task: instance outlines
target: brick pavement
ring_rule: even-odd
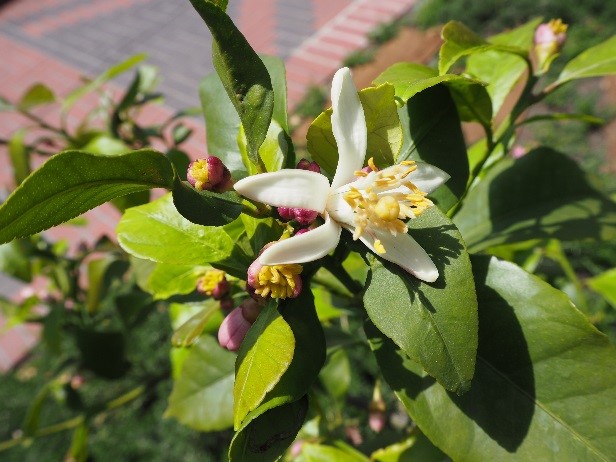
[[[62,96],[78,83],[81,75],[95,76],[111,65],[137,53],[146,52],[150,56],[148,62],[159,67],[163,80],[159,90],[166,96],[165,105],[149,111],[146,118],[160,121],[177,109],[198,105],[197,83],[212,70],[210,53],[211,43],[209,32],[187,0],[11,0],[0,8],[0,94],[13,101],[35,82],[43,82]],[[289,107],[294,107],[302,98],[308,85],[326,82],[347,55],[367,44],[366,34],[380,23],[388,22],[408,11],[418,0],[230,0],[228,12],[254,48],[261,53],[278,55],[286,61],[288,81]],[[92,241],[103,233],[112,234],[119,215],[110,206],[102,206],[87,213],[89,224],[86,228],[64,227],[48,232],[51,238]],[[0,370],[4,370],[15,362],[37,339],[30,329],[20,328],[0,337]],[[0,149],[0,199],[10,190],[12,175],[5,152]],[[0,137],[5,138],[26,121],[22,118],[0,112]],[[193,157],[202,153],[205,135],[200,120],[192,123],[195,133],[187,147]],[[68,121],[73,127],[95,102],[91,98],[73,110]],[[3,277],[0,281],[0,294],[9,295],[20,285]],[[57,118],[58,108],[51,105],[37,112],[42,118]],[[124,86],[131,75],[124,75],[118,82]],[[117,88],[113,83],[107,87],[112,91]]]

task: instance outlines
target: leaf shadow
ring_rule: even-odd
[[[536,395],[533,365],[526,340],[520,324],[511,305],[496,291],[488,287],[485,283],[489,264],[489,258],[476,258],[473,262],[476,283],[478,287],[479,321],[479,340],[477,365],[470,391],[460,396],[449,392],[449,396],[457,407],[485,431],[487,435],[510,453],[514,453],[524,441],[529,430],[535,410]]]

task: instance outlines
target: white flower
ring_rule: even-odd
[[[337,246],[343,226],[352,232],[354,239],[359,239],[371,250],[387,260],[400,266],[421,280],[432,282],[438,278],[438,271],[428,255],[410,235],[403,220],[414,217],[433,204],[424,196],[448,180],[449,175],[437,168],[428,164],[409,161],[370,173],[361,172],[366,154],[367,132],[364,114],[349,68],[343,68],[335,73],[332,84],[332,126],[339,153],[339,160],[332,184],[323,174],[299,169],[288,169],[251,176],[237,182],[234,187],[238,193],[248,198],[277,207],[296,207],[318,211],[325,220],[324,224],[308,232],[279,241],[259,255],[259,262],[264,265],[303,263],[316,260],[326,255]]]

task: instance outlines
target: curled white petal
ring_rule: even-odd
[[[298,169],[284,169],[276,172],[266,173],[246,177],[234,184],[234,189],[241,195],[250,199],[277,207],[296,207],[323,212],[327,201],[330,187],[327,178],[319,173]]]
[[[409,175],[409,179],[422,191],[428,194],[435,190],[449,179],[450,175],[437,167],[427,163],[421,162],[417,162],[417,169]]]
[[[327,215],[324,224],[308,232],[279,241],[267,248],[258,258],[261,264],[266,265],[304,263],[316,260],[326,255],[337,246],[340,238],[341,227]]]
[[[364,112],[354,83],[349,68],[342,68],[335,73],[332,83],[331,96],[333,109],[332,118],[332,129],[338,147],[339,159],[337,167],[332,183],[332,188],[335,189],[351,181],[354,176],[354,172],[362,168],[367,148],[367,130]]]
[[[419,279],[428,282],[435,282],[439,275],[438,270],[424,249],[408,234],[399,234],[395,236],[386,231],[376,230],[370,230],[370,233],[366,232],[360,236],[360,240],[371,250],[382,258],[398,265]],[[379,254],[375,251],[374,244],[376,239],[380,240],[386,251],[384,254]]]

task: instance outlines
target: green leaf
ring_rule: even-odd
[[[605,120],[599,117],[594,116],[586,114],[573,113],[549,113],[545,114],[538,114],[527,118],[519,122],[518,126],[530,123],[545,121],[576,120],[586,123],[597,125],[601,125],[605,123]]]
[[[365,114],[367,129],[367,145],[366,160],[373,157],[376,164],[382,167],[392,165],[401,148],[403,139],[403,132],[397,112],[397,108],[394,98],[394,87],[388,84],[384,84],[377,87],[372,87],[361,90],[359,96]],[[336,142],[333,136],[331,121],[332,109],[328,110],[322,113],[314,120],[309,128],[307,136],[307,148],[314,160],[327,172],[332,176],[335,172],[338,160],[338,152]]]
[[[72,91],[64,100],[62,108],[62,112],[67,112],[76,102],[86,94],[97,89],[110,80],[129,70],[142,61],[147,58],[147,54],[143,53],[129,57],[125,60],[110,67],[94,79],[82,86]]]
[[[171,188],[173,181],[173,170],[167,159],[161,154],[152,150],[141,150],[118,156],[101,156],[79,151],[64,151],[52,157],[26,179],[9,197],[0,207],[0,242],[7,242],[18,237],[30,235],[62,223],[112,199],[127,194],[152,188]]]
[[[616,73],[616,34],[607,40],[597,45],[586,50],[567,63],[558,78],[554,84],[559,85],[572,80],[591,77],[595,77],[608,75]]]
[[[319,375],[319,379],[329,394],[336,399],[344,399],[351,383],[351,365],[347,354],[344,349],[339,349],[333,351],[329,356]]]
[[[418,431],[414,430],[412,436],[401,442],[375,451],[371,456],[371,460],[378,462],[411,462],[415,461],[428,462],[441,462],[447,459],[446,455],[432,444],[424,434]]]
[[[0,272],[27,282],[31,281],[33,276],[32,271],[32,257],[28,251],[28,241],[19,241],[15,240],[5,244],[0,244]]]
[[[479,344],[477,368],[471,391],[459,397],[449,393],[430,378],[422,374],[421,370],[373,327],[367,326],[366,330],[377,359],[386,380],[425,434],[454,460],[485,461],[553,460],[556,454],[559,460],[610,460],[616,452],[616,422],[613,418],[613,410],[616,405],[616,351],[604,335],[598,332],[574,306],[564,294],[512,264],[487,257],[472,257],[479,304]]]
[[[491,43],[476,34],[463,24],[457,21],[449,21],[442,29],[441,35],[444,42],[439,52],[439,74],[445,74],[456,61],[462,57],[472,54],[492,50],[518,55],[522,57],[527,57],[527,49],[515,47],[510,44],[506,44]]]
[[[236,363],[236,380],[234,388],[234,428],[239,428],[247,414],[261,404],[267,393],[273,389],[290,365],[295,351],[295,340],[292,329],[279,312],[275,302],[271,301],[263,310],[249,331],[240,348]]]
[[[469,167],[465,144],[456,107],[449,90],[441,84],[421,92],[410,99],[405,107],[400,110],[400,115],[404,128],[404,145],[397,160],[401,161],[409,159],[417,161],[423,161],[438,167],[452,176],[446,183],[434,192],[430,196],[444,212],[449,210],[458,200],[465,191],[469,175]]]
[[[55,102],[56,98],[52,90],[42,83],[36,83],[29,88],[22,96],[17,106],[18,109],[22,111],[28,111],[35,107]]]
[[[14,173],[15,184],[19,186],[31,172],[30,161],[30,151],[25,143],[25,138],[27,134],[27,130],[21,129],[13,133],[8,143],[8,151]]]
[[[176,328],[171,340],[173,347],[189,347],[196,343],[208,324],[221,317],[220,302],[210,299],[202,303],[198,304],[192,304],[191,308],[200,305],[204,308],[199,311]],[[178,316],[176,316],[174,325],[182,318]],[[223,320],[220,318],[219,323]]]
[[[598,275],[592,278],[586,280],[586,282],[590,288],[602,295],[612,306],[616,308],[616,268],[614,268]]]
[[[302,425],[308,410],[308,400],[305,396],[299,400],[267,411],[246,422],[233,438],[229,451],[229,462],[236,462],[248,461],[253,462],[276,462],[294,440]]]
[[[189,220],[193,223],[205,226],[221,226],[231,222],[239,216],[242,210],[242,205],[240,196],[234,191],[229,191],[221,193],[204,190],[199,192],[191,186],[188,182],[180,180],[176,178],[173,189],[173,202],[178,212],[185,218]]]
[[[168,194],[148,204],[128,209],[120,221],[116,229],[119,243],[125,251],[137,257],[164,263],[179,265],[206,265],[211,262],[220,261],[232,255],[234,243],[225,231],[219,227],[207,227],[194,224],[187,220],[178,213],[173,205],[171,195]]]
[[[287,100],[287,86],[285,65],[284,60],[276,56],[264,55],[259,55],[268,71],[270,76],[274,93],[274,104],[272,116],[272,120],[278,123],[287,134],[289,134]]]
[[[235,355],[219,346],[217,341],[213,337],[205,335],[201,337],[190,350],[189,356],[185,359],[180,377],[175,380],[164,417],[173,417],[181,423],[199,431],[217,431],[231,427],[233,420],[233,407],[232,390],[234,378],[234,367]]]
[[[308,443],[304,443],[302,446],[302,462],[328,462],[332,461],[341,462],[369,462],[368,458],[360,453],[355,452],[351,453],[333,446]]]
[[[260,414],[267,410],[287,403],[296,401],[306,394],[317,377],[325,361],[326,352],[325,339],[322,328],[315,311],[313,298],[310,290],[304,290],[300,296],[294,299],[283,300],[279,303],[278,312],[291,329],[295,345],[292,353],[293,357],[289,365],[273,388],[268,392],[254,412]]]
[[[479,184],[470,191],[462,207],[453,219],[460,230],[471,252],[480,251],[491,246],[534,239],[556,238],[563,240],[574,240],[588,238],[607,240],[616,237],[616,205],[593,188],[582,171],[572,159],[548,148],[537,148],[518,160],[506,159],[492,169]]]
[[[470,261],[459,233],[453,224],[437,209],[433,207],[409,223],[410,233],[431,257],[440,272],[436,282],[430,284],[420,281],[393,264],[372,263],[372,272],[364,297],[365,308],[371,320],[385,335],[393,340],[407,354],[448,390],[461,394],[469,389],[474,370],[477,345],[477,304]]]
[[[148,277],[147,282],[147,290],[158,300],[163,300],[175,295],[181,295],[190,293],[195,290],[198,280],[202,277],[209,267],[205,266],[185,265],[173,265],[162,263],[158,263]]]
[[[289,148],[286,134],[282,127],[274,120],[272,120],[265,139],[261,145],[258,151],[262,164],[267,172],[279,171],[284,165]],[[260,172],[259,167],[251,161],[248,155],[246,134],[241,126],[238,136],[237,143],[246,169],[249,174],[255,174]]]
[[[258,150],[266,136],[270,123],[274,106],[274,94],[270,77],[264,64],[226,13],[219,6],[206,0],[191,0],[191,3],[209,28],[214,38],[213,49],[213,63],[226,91],[238,114],[247,136],[249,156],[253,163],[258,163]]]
[[[492,101],[492,112],[495,116],[502,107],[505,100],[520,79],[528,69],[525,60],[518,56],[503,51],[503,47],[496,47],[486,52],[472,54],[467,60],[466,72],[479,79],[488,83],[487,90]],[[542,18],[536,18],[517,28],[488,38],[492,44],[508,47],[516,47],[522,50],[529,50],[533,42],[534,32]]]

